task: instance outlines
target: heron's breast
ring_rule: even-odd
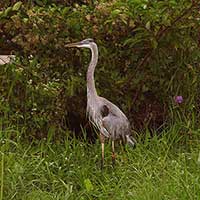
[[[99,106],[98,105],[89,103],[88,105],[87,103],[87,113],[90,120],[91,121],[97,124],[98,122],[99,124],[102,119],[101,114],[99,110]]]

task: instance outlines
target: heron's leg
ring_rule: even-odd
[[[123,139],[121,137],[120,144],[121,148],[123,152],[127,152],[125,145],[125,143]]]
[[[101,159],[101,169],[103,169],[104,163],[104,146],[105,138],[103,134],[101,133],[100,132],[100,136],[101,148],[102,152]]]
[[[116,158],[115,153],[115,147],[114,140],[112,140],[112,164],[114,167],[115,163],[115,156]]]

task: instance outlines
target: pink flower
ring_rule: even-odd
[[[176,103],[181,104],[183,101],[183,97],[181,96],[175,96],[174,99]]]

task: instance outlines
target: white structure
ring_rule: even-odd
[[[0,55],[0,65],[3,65],[7,63],[11,62],[11,60],[15,58],[15,55]]]

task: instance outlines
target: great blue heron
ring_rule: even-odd
[[[104,144],[105,138],[111,138],[112,142],[112,162],[114,166],[115,160],[115,151],[114,140],[120,139],[134,147],[135,145],[135,140],[131,137],[131,133],[130,124],[127,118],[123,112],[115,105],[106,99],[98,95],[95,87],[94,74],[95,68],[97,64],[98,56],[98,48],[96,44],[93,40],[89,38],[75,43],[67,44],[66,47],[76,47],[81,48],[83,47],[91,49],[92,57],[88,68],[87,75],[87,112],[89,119],[100,132],[100,139],[102,147],[102,151],[101,168],[103,168],[104,162]]]

